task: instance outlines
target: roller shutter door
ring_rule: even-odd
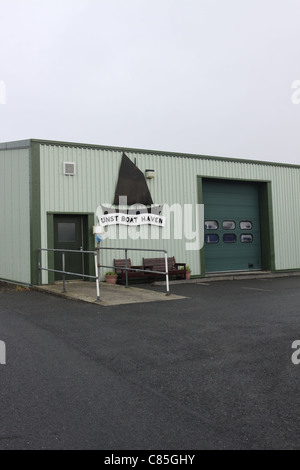
[[[205,255],[205,272],[247,271],[260,270],[262,266],[261,257],[260,217],[259,210],[259,196],[258,185],[254,183],[222,180],[215,180],[203,179],[203,192],[205,227],[204,231],[205,235],[205,241],[204,245]]]

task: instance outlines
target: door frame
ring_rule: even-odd
[[[262,270],[275,271],[275,255],[274,240],[273,217],[272,192],[272,183],[268,180],[250,180],[238,178],[232,178],[201,176],[197,175],[198,204],[203,204],[203,179],[208,179],[232,181],[237,181],[254,184],[258,185],[259,203],[260,231],[261,241],[261,252]],[[200,250],[200,255],[201,277],[205,277],[206,273],[205,260],[205,243]]]
[[[83,226],[84,248],[88,251],[93,251],[95,248],[95,242],[93,233],[94,217],[95,217],[94,213],[86,212],[47,212],[47,249],[54,249],[54,218],[56,215],[61,216],[83,216]],[[85,264],[85,274],[90,275],[94,275],[94,264],[91,262],[89,262],[89,256],[88,260]],[[48,251],[48,269],[54,269],[54,252]],[[55,284],[55,273],[48,270],[48,284]]]

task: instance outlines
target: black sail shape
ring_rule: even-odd
[[[113,205],[119,205],[119,197],[127,196],[127,205],[140,204],[147,206],[153,204],[152,198],[144,175],[130,159],[123,153],[122,159],[119,172],[119,176],[118,180]]]

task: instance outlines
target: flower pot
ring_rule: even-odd
[[[186,274],[186,280],[190,280],[191,272],[192,271],[187,271]]]
[[[108,283],[112,284],[116,284],[117,280],[117,275],[106,275],[105,277],[105,281]]]

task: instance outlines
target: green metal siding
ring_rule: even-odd
[[[103,150],[41,145],[41,222],[42,226],[41,235],[41,243],[43,247],[47,247],[47,213],[86,213],[95,212],[99,204],[112,203],[117,182],[122,153],[118,151],[107,151]],[[158,155],[126,153],[129,157],[143,172],[148,168],[155,168],[156,175],[154,180],[147,180],[154,204],[192,203],[197,204],[196,179],[193,185],[195,189],[187,194],[186,187],[189,182],[189,169],[184,159],[177,159],[176,172],[170,170],[173,166],[173,157],[162,158]],[[122,227],[116,228],[118,240],[103,240],[103,246],[140,248],[167,249],[169,254],[175,257],[178,262],[185,262],[190,265],[194,273],[200,273],[200,259],[195,253],[186,251],[185,246],[181,239],[164,240],[161,228],[144,226],[137,229]],[[76,163],[76,176],[64,176],[62,170],[64,161]],[[102,263],[111,265],[113,258],[124,257],[124,252],[103,252]],[[130,252],[129,254],[134,264],[140,264],[143,256],[148,257],[145,253]],[[127,233],[132,234],[136,232],[140,232],[140,239],[134,240],[126,237]],[[43,256],[43,264],[47,264],[47,255]],[[154,238],[148,241],[144,239],[151,236]],[[45,283],[47,278],[44,272],[43,279]]]
[[[144,172],[147,167],[155,170],[155,179],[147,180],[154,204],[196,204],[201,202],[201,196],[198,192],[197,176],[264,182],[268,182],[271,189],[273,205],[273,226],[275,270],[300,269],[300,254],[298,240],[300,228],[300,194],[299,167],[271,164],[248,161],[196,156],[185,158],[179,154],[164,153],[127,149],[126,154]],[[41,245],[47,248],[47,213],[88,213],[95,212],[98,205],[102,203],[112,203],[123,149],[104,148],[54,143],[40,143],[41,210]],[[122,226],[118,232],[119,240],[105,240],[102,246],[149,248],[164,248],[168,250],[169,255],[174,255],[178,262],[186,262],[191,266],[193,275],[205,274],[201,270],[200,252],[186,251],[186,240],[174,239],[166,240],[162,239],[162,228],[140,227],[142,237],[146,237],[150,232],[158,238],[148,241],[144,239],[132,240],[122,240],[128,229]],[[76,176],[63,176],[62,166],[64,161],[76,163]],[[119,257],[122,253],[103,253],[102,262],[111,263],[113,257]],[[143,254],[129,254],[135,264],[140,264]],[[47,262],[46,255],[43,263]]]
[[[29,148],[23,149],[0,150],[0,212],[1,216],[0,233],[0,278],[16,282],[27,284],[31,284],[30,265],[30,201],[29,192],[30,188],[29,167]]]

